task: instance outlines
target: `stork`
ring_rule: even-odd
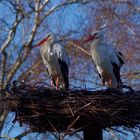
[[[103,25],[105,26],[101,26],[98,30],[92,32],[90,36],[83,41],[83,43],[90,42],[90,52],[94,63],[98,74],[102,81],[103,85],[105,85],[111,87],[118,87],[123,84],[122,83],[120,75],[120,69],[124,63],[123,56],[121,52],[117,51],[112,47],[108,45],[103,43],[103,38],[102,29],[107,25]]]
[[[48,71],[52,79],[51,82],[51,86],[55,85],[56,89],[60,88],[61,89],[65,89],[65,90],[69,88],[69,78],[68,80],[69,71],[68,66],[70,63],[67,53],[63,45],[62,45],[56,41],[56,38],[54,34],[52,33],[48,33],[46,37],[36,45],[34,47],[40,46],[41,45],[40,51],[42,59],[45,65],[48,69]]]

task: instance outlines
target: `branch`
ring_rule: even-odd
[[[19,19],[18,20],[19,14],[18,12],[16,16],[15,22],[14,22],[12,27],[9,31],[7,38],[3,44],[1,48],[2,58],[2,70],[1,79],[1,83],[2,89],[4,84],[5,70],[7,56],[7,52],[5,51],[6,49],[9,45],[13,39],[16,33],[17,28],[19,24],[24,17],[22,17]]]
[[[83,53],[88,56],[91,56],[91,54],[85,49],[81,47],[81,44],[75,42],[69,41],[68,44],[69,42],[70,46],[72,46],[79,50]]]
[[[40,0],[37,0],[35,7],[35,15],[34,24],[32,28],[32,31],[29,37],[27,44],[24,44],[23,46],[23,50],[21,51],[25,52],[23,54],[20,52],[21,54],[17,59],[10,72],[8,73],[6,81],[3,88],[5,88],[7,84],[11,81],[17,71],[23,63],[27,58],[31,51],[32,47],[32,43],[34,39],[36,33],[40,23],[39,20],[39,12],[38,14]]]
[[[45,0],[41,6],[40,5],[39,12],[43,11],[43,10],[45,7],[50,1],[51,0]]]
[[[89,2],[93,2],[93,0],[66,0],[66,1],[59,4],[53,7],[48,11],[45,13],[41,20],[41,22],[49,15],[55,11],[59,10],[61,8],[69,5],[78,3],[85,4]],[[97,0],[95,0],[95,1],[96,1]]]
[[[119,20],[121,24],[125,25],[125,26],[130,33],[134,36],[136,36],[136,33],[135,32],[128,24],[124,19],[125,18],[121,18],[113,9],[109,8],[110,9],[106,8],[112,13],[112,15],[118,19]],[[100,4],[101,7],[105,8],[104,3],[100,0],[99,4]],[[124,0],[125,1],[121,1],[121,3],[129,3],[129,4],[131,3],[127,2]],[[133,5],[132,2],[131,5]],[[119,4],[119,1],[118,2]]]
[[[8,112],[7,110],[2,108],[0,112],[0,131],[2,131],[4,125]]]
[[[11,81],[17,71],[23,63],[27,58],[30,53],[31,49],[31,45],[28,44],[28,46],[25,46],[24,51],[23,55],[22,53],[21,56],[18,57],[15,63],[12,67],[11,71],[8,73],[6,81],[4,85],[3,89],[5,89],[6,85]]]

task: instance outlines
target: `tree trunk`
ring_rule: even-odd
[[[101,127],[87,126],[89,127],[85,128],[84,133],[84,140],[103,140],[102,129]]]

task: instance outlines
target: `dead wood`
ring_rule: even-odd
[[[65,131],[66,135],[68,133],[74,128],[73,132],[77,131],[82,130],[89,125],[98,126],[102,128],[110,127],[114,126],[137,127],[140,123],[140,91],[135,91],[128,87],[124,87],[122,88],[129,88],[129,89],[126,93],[121,90],[110,88],[112,89],[100,90],[96,91],[80,90],[73,89],[68,91],[51,89],[51,88],[45,86],[33,85],[27,85],[24,83],[16,82],[12,82],[14,83],[6,87],[6,96],[2,97],[2,101],[7,105],[7,109],[16,113],[14,121],[18,121],[22,125],[27,125],[34,131],[42,132],[49,131],[53,131],[58,132]]]

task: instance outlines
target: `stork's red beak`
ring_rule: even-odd
[[[49,36],[48,36],[42,40],[37,44],[32,47],[37,47],[42,45],[42,44],[48,40]]]
[[[94,35],[90,35],[82,42],[85,43],[86,43],[95,39],[98,39],[97,34],[96,32]]]

